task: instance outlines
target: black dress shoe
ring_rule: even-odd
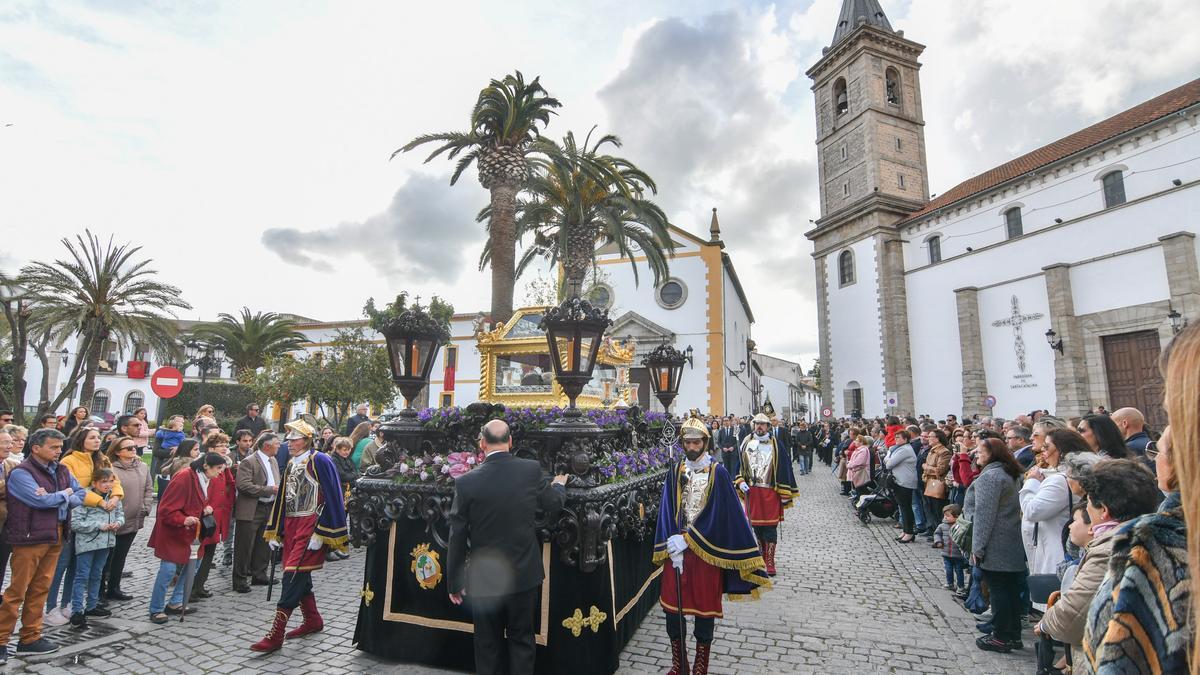
[[[242,586],[238,585],[233,587],[233,591],[237,593],[242,593],[242,594],[251,592],[251,588],[248,586]]]
[[[209,591],[201,587],[199,588],[193,589],[191,596],[192,600],[200,599],[204,599],[211,598],[213,594]]]
[[[134,596],[123,592],[118,589],[114,591],[108,591],[107,598],[111,600],[120,601],[127,601],[133,599]]]
[[[252,586],[265,586],[270,584],[270,581],[268,579],[254,578],[250,581]]]
[[[173,615],[177,616],[181,614],[185,614],[189,615],[197,612],[196,608],[190,606],[185,609],[182,607],[173,607],[169,605],[165,607],[165,613],[169,615]]]

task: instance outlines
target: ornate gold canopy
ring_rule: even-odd
[[[545,332],[538,327],[547,306],[518,308],[509,322],[491,331],[480,331],[476,336],[481,361],[480,400],[521,406],[567,406],[567,396],[555,380]],[[631,341],[623,344],[606,336],[599,348],[593,377],[576,401],[580,407],[599,407],[615,403],[628,379],[628,368],[633,362],[635,347]]]

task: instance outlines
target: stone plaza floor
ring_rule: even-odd
[[[725,604],[726,618],[718,620],[710,673],[964,673],[997,674],[1033,671],[1032,637],[1026,630],[1025,649],[1005,655],[983,652],[974,647],[974,618],[944,590],[940,553],[921,540],[908,546],[895,543],[892,521],[859,524],[826,467],[819,467],[813,474],[798,477],[801,491],[797,506],[789,511],[781,533],[775,588],[758,602]],[[325,626],[322,633],[286,642],[282,652],[260,656],[247,648],[264,634],[273,611],[263,586],[246,595],[232,592],[227,568],[216,567],[208,586],[215,596],[196,604],[198,611],[184,620],[156,626],[147,620],[149,588],[158,564],[145,544],[148,528],[135,541],[128,568],[134,575],[122,587],[136,599],[112,605],[113,619],[90,621],[92,627],[82,633],[68,626],[47,629],[46,636],[63,644],[63,651],[35,661],[10,656],[6,673],[48,673],[109,671],[163,675],[170,673],[440,673],[449,671],[383,661],[358,651],[351,643],[361,587],[361,550],[346,561],[331,563],[313,576]],[[671,665],[662,614],[653,610],[622,654],[620,673],[663,673]],[[299,624],[298,612],[290,627]]]

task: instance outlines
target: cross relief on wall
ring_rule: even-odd
[[[1025,340],[1023,338],[1023,325],[1027,322],[1038,320],[1043,318],[1045,314],[1039,313],[1021,314],[1018,297],[1014,294],[1011,298],[1011,313],[1007,318],[991,322],[993,327],[1011,326],[1013,330],[1014,342],[1014,351],[1016,355],[1018,368],[1021,373],[1025,373],[1027,368]]]

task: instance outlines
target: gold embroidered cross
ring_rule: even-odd
[[[369,606],[375,594],[371,589],[369,582],[363,589],[360,593],[360,596],[364,599],[364,603]]]
[[[594,633],[597,633],[600,627],[608,617],[594,605],[591,606],[589,616],[585,618],[582,613],[581,609],[576,609],[573,615],[562,621],[562,625],[570,630],[574,637],[580,637],[583,627],[590,627]]]

